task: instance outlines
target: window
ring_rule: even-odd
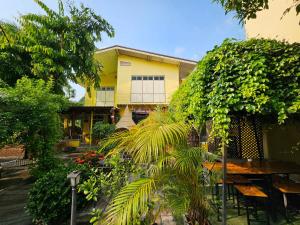
[[[96,95],[96,106],[114,106],[114,87],[101,87],[97,90]]]
[[[132,76],[131,93],[131,102],[134,103],[164,103],[165,101],[165,80],[164,76]]]

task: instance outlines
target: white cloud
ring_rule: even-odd
[[[174,55],[177,56],[181,56],[182,54],[183,53],[184,53],[186,49],[183,47],[176,47],[174,50]]]

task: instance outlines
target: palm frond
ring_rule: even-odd
[[[142,178],[125,186],[120,192],[112,201],[107,210],[104,221],[100,224],[115,225],[126,225],[130,224],[136,217],[142,214],[147,212],[147,206],[149,202],[151,196],[156,189],[155,184],[155,180],[152,178]]]
[[[203,149],[194,147],[194,148],[179,147],[173,152],[171,154],[174,158],[174,163],[173,165],[175,170],[178,171],[183,174],[191,174],[191,175],[196,173],[197,169],[201,164],[204,160],[204,150]]]
[[[122,132],[114,135],[108,139],[105,145],[114,144],[116,145],[115,150],[124,151],[130,154],[136,162],[141,163],[147,163],[158,160],[162,156],[166,155],[166,153],[172,149],[172,146],[183,144],[186,140],[188,134],[189,128],[188,124],[183,123],[179,123],[174,121],[169,118],[169,114],[164,112],[156,112],[149,115],[149,117],[134,127],[129,131]]]

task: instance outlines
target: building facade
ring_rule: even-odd
[[[89,143],[91,134],[90,130],[94,123],[98,121],[103,121],[118,124],[124,115],[127,121],[130,116],[135,124],[147,116],[149,112],[153,110],[158,106],[163,107],[167,107],[171,99],[172,95],[187,76],[196,67],[196,61],[184,59],[176,57],[119,46],[113,46],[97,50],[94,58],[102,64],[102,70],[100,74],[101,80],[98,88],[90,87],[90,93],[86,92],[85,96],[84,107],[72,107],[67,114],[72,116],[65,120],[65,128],[68,124],[68,131],[73,129],[73,133],[81,133],[80,138]],[[127,128],[129,127],[118,127],[121,128]],[[125,124],[123,120],[122,126]],[[78,132],[74,132],[77,128]],[[80,129],[75,127],[80,126]],[[77,136],[76,134],[70,136]],[[130,114],[129,116],[124,114]]]

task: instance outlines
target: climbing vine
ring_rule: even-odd
[[[220,137],[227,141],[230,119],[230,115],[254,115],[258,114],[265,115],[272,114],[277,116],[279,123],[283,123],[290,113],[295,113],[300,110],[300,43],[290,44],[273,40],[259,39],[252,39],[239,42],[231,39],[227,39],[219,46],[208,52],[206,56],[199,62],[196,68],[188,77],[184,83],[173,96],[171,103],[170,108],[176,118],[182,120],[188,121],[198,126],[208,119],[212,119],[213,123],[213,134]]]

